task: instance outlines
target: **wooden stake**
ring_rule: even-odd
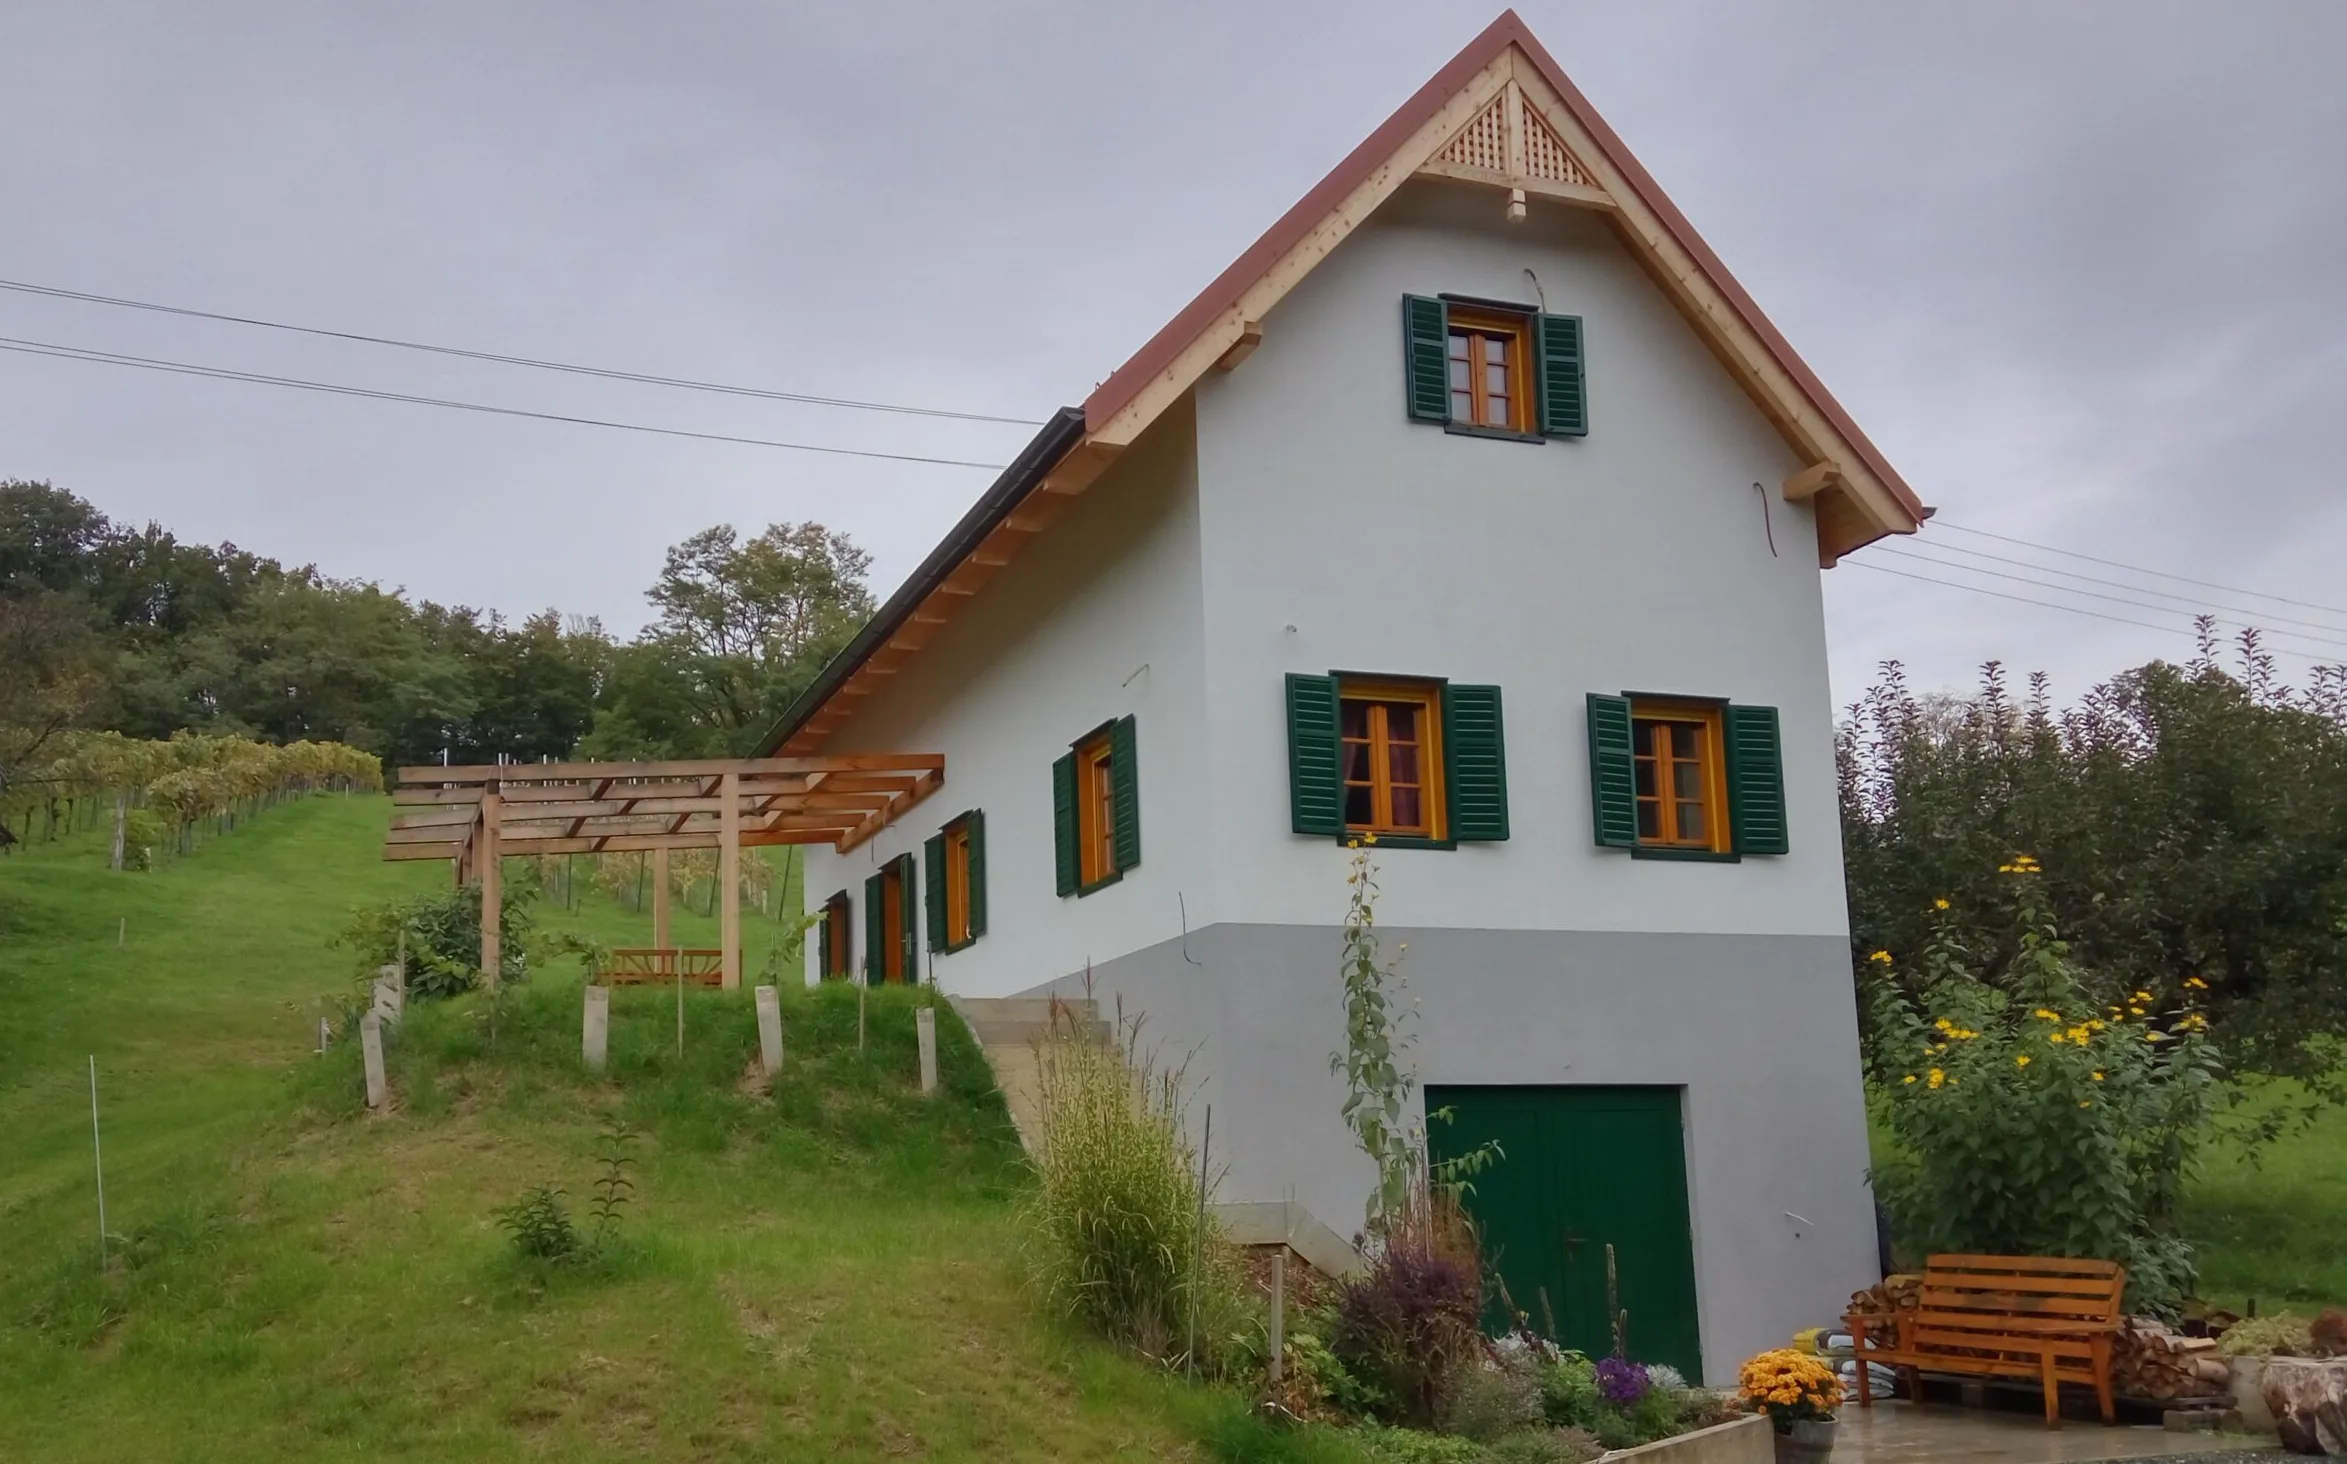
[[[859,976],[857,983],[858,1017],[858,1049],[861,1054],[866,1050],[866,1004],[867,982],[863,977]]]
[[[681,962],[679,962],[676,984],[676,1042],[677,1054],[681,1062],[684,1053],[684,986]]]
[[[1273,1255],[1271,1265],[1271,1302],[1269,1318],[1269,1341],[1268,1380],[1274,1389],[1281,1383],[1284,1369],[1284,1322],[1287,1244],[1284,1235],[1281,1244]]]
[[[938,1086],[938,1071],[934,1008],[923,1006],[916,1011],[916,1024],[921,1092],[925,1095],[933,1095]]]
[[[719,891],[720,939],[722,954],[722,988],[729,990],[740,987],[742,974],[740,916],[740,873],[741,835],[739,773],[727,772],[720,779],[721,806],[720,810]]]
[[[498,992],[501,978],[501,907],[502,893],[500,841],[502,799],[492,791],[481,798],[477,861],[482,891],[481,936],[482,969],[488,989],[493,997]]]
[[[97,1198],[99,1242],[98,1250],[101,1268],[104,1264],[108,1228],[104,1198],[97,1081],[93,1054],[88,1058],[93,1140],[93,1156]]]
[[[653,850],[650,863],[652,874],[652,888],[653,947],[664,950],[671,948],[670,887],[670,854],[667,848]]]
[[[118,949],[126,944],[127,917],[121,917],[118,921]]]

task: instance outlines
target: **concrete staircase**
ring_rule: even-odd
[[[1049,1032],[1055,1004],[1051,998],[975,998],[949,997],[986,1057],[1025,1148],[1034,1153],[1039,1139],[1040,1108],[1037,1041]],[[1055,1003],[1062,1013],[1084,1027],[1098,1030],[1097,1004],[1086,998]]]

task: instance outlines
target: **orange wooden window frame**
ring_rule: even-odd
[[[1718,706],[1632,699],[1633,764],[1650,763],[1654,766],[1656,797],[1648,799],[1634,795],[1634,807],[1656,804],[1658,836],[1639,835],[1640,845],[1726,853],[1730,846],[1722,717]],[[1705,828],[1702,837],[1684,837],[1677,832],[1679,799],[1674,794],[1673,770],[1682,760],[1671,750],[1668,732],[1672,725],[1695,725],[1701,732],[1695,762],[1701,766],[1701,803]],[[1650,745],[1639,746],[1641,732],[1655,739]]]
[[[1528,354],[1529,322],[1524,317],[1454,308],[1450,311],[1446,344],[1446,391],[1455,399],[1456,392],[1449,382],[1452,342],[1464,336],[1467,343],[1468,385],[1472,415],[1461,425],[1519,432],[1530,431]],[[1508,389],[1506,411],[1495,420],[1491,411],[1483,347],[1491,339],[1504,342],[1504,368]]]
[[[1077,809],[1080,884],[1089,888],[1118,874],[1115,845],[1114,777],[1111,739],[1105,732],[1077,748]]]
[[[967,823],[958,821],[944,831],[944,856],[946,945],[957,948],[970,940],[970,836]]]
[[[1439,686],[1417,683],[1341,679],[1339,686],[1339,795],[1349,805],[1351,788],[1368,787],[1371,793],[1372,818],[1366,824],[1347,820],[1348,832],[1439,840],[1447,836],[1441,731],[1442,690]],[[1419,707],[1419,789],[1421,822],[1403,826],[1392,817],[1391,745],[1385,703],[1408,702]],[[1343,735],[1343,703],[1368,702],[1367,741],[1370,778],[1365,782],[1345,777],[1347,747],[1362,742]]]

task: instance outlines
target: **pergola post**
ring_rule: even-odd
[[[670,855],[666,846],[651,850],[652,915],[653,928],[652,945],[655,949],[670,949],[672,945],[670,934]]]
[[[720,818],[719,869],[722,963],[722,986],[726,989],[739,988],[742,973],[739,898],[739,875],[741,836],[739,773],[725,772],[720,779]]]
[[[480,800],[476,861],[479,872],[482,904],[480,925],[482,971],[492,995],[498,990],[501,976],[501,858],[500,841],[502,801],[499,792],[489,791]]]

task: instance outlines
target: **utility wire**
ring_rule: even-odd
[[[0,336],[0,350],[33,355],[306,390],[337,395],[684,438],[826,454],[1000,471],[1002,464],[812,444],[656,426],[407,394],[106,352]]]
[[[1999,541],[2132,572],[2247,596],[2340,615],[2347,615],[2347,608],[2303,601],[2143,567],[1954,523],[1943,518],[1934,518],[1931,527]]]
[[[2001,571],[1954,563],[1887,546],[1880,546],[1880,552],[1898,557],[1965,573],[1987,576],[2066,594],[2081,596],[2161,613],[2181,614],[2208,613],[2062,585]],[[2267,633],[2347,649],[2347,639],[2335,639],[2302,631],[2273,630],[2257,622],[2236,620],[2211,614],[2209,618],[2221,624],[2258,629]]]
[[[2331,633],[2347,635],[2347,626],[2272,614],[2254,608],[2200,601],[2191,596],[2132,582],[2106,579],[2083,574],[2034,561],[1965,548],[1957,544],[1932,542],[1928,547],[1940,553],[1952,553],[2014,566],[2063,579],[2133,591],[2208,609],[2255,616],[2275,623],[2297,625]],[[1973,568],[1968,565],[1951,565],[1955,568]]]
[[[2190,635],[2195,633],[2183,627],[2166,626],[2105,613],[2101,611],[2040,600],[1953,581],[1943,580],[1856,559],[1847,559],[1842,562],[1847,566],[1919,582],[1991,597],[2171,634]],[[2335,664],[2340,659],[2287,647],[2268,646],[2269,650],[2324,664]]]
[[[18,281],[0,280],[0,288],[27,294],[237,324],[321,337],[608,379],[762,399],[928,417],[1038,427],[1040,421],[1005,416],[787,392],[584,365],[349,332],[78,291]]]

